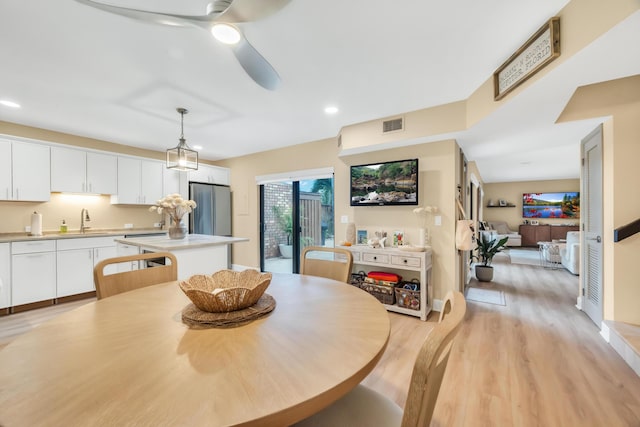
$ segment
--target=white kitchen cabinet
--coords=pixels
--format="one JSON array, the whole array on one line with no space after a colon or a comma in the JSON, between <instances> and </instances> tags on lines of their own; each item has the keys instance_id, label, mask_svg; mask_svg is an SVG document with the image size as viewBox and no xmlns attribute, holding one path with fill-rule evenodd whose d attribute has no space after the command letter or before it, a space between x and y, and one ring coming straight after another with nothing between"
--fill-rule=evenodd
<instances>
[{"instance_id":1,"label":"white kitchen cabinet","mask_svg":"<svg viewBox=\"0 0 640 427\"><path fill-rule=\"evenodd\" d=\"M51 191L58 192L86 193L97 194L117 194L117 156L107 154L88 152L83 150L60 147L51 147Z\"/></svg>"},{"instance_id":2,"label":"white kitchen cabinet","mask_svg":"<svg viewBox=\"0 0 640 427\"><path fill-rule=\"evenodd\" d=\"M10 254L10 243L0 243L0 309L10 307L11 303L10 271L10 265L11 261Z\"/></svg>"},{"instance_id":3,"label":"white kitchen cabinet","mask_svg":"<svg viewBox=\"0 0 640 427\"><path fill-rule=\"evenodd\" d=\"M185 180L186 172L176 170L172 169L163 168L163 196L165 195L177 193L185 197L186 195L181 193L181 183Z\"/></svg>"},{"instance_id":4,"label":"white kitchen cabinet","mask_svg":"<svg viewBox=\"0 0 640 427\"><path fill-rule=\"evenodd\" d=\"M11 305L16 306L55 298L56 292L56 242L52 240L38 240L25 242L11 242L12 257L11 262Z\"/></svg>"},{"instance_id":5,"label":"white kitchen cabinet","mask_svg":"<svg viewBox=\"0 0 640 427\"><path fill-rule=\"evenodd\" d=\"M162 170L164 163L154 161L132 158L122 157L118 157L118 169L117 178L118 188L117 195L112 196L111 203L116 204L133 204L152 205L159 199L163 197L163 179Z\"/></svg>"},{"instance_id":6,"label":"white kitchen cabinet","mask_svg":"<svg viewBox=\"0 0 640 427\"><path fill-rule=\"evenodd\" d=\"M72 250L57 251L57 278L56 297L62 297L89 292L94 290L93 279L93 249L76 249Z\"/></svg>"},{"instance_id":7,"label":"white kitchen cabinet","mask_svg":"<svg viewBox=\"0 0 640 427\"><path fill-rule=\"evenodd\" d=\"M227 168L207 165L200 163L198 166L198 170L193 171L189 171L189 181L196 182L230 185L230 170Z\"/></svg>"},{"instance_id":8,"label":"white kitchen cabinet","mask_svg":"<svg viewBox=\"0 0 640 427\"><path fill-rule=\"evenodd\" d=\"M0 144L0 165L2 169L0 173L0 200L33 201L50 201L50 150L49 146L18 141L2 140Z\"/></svg>"},{"instance_id":9,"label":"white kitchen cabinet","mask_svg":"<svg viewBox=\"0 0 640 427\"><path fill-rule=\"evenodd\" d=\"M118 242L117 245L117 256L124 256L135 255L139 254L139 247ZM119 272L138 270L139 266L137 261L133 261L129 263L121 263L117 265Z\"/></svg>"},{"instance_id":10,"label":"white kitchen cabinet","mask_svg":"<svg viewBox=\"0 0 640 427\"><path fill-rule=\"evenodd\" d=\"M99 261L117 256L116 243L114 239L125 237L123 236L97 237L66 239L59 240L57 246L57 284L56 297L62 297L94 291L93 269ZM108 274L118 272L115 267L106 270Z\"/></svg>"},{"instance_id":11,"label":"white kitchen cabinet","mask_svg":"<svg viewBox=\"0 0 640 427\"><path fill-rule=\"evenodd\" d=\"M13 189L12 180L11 153L11 141L0 140L0 200L12 200L12 187Z\"/></svg>"}]
</instances>

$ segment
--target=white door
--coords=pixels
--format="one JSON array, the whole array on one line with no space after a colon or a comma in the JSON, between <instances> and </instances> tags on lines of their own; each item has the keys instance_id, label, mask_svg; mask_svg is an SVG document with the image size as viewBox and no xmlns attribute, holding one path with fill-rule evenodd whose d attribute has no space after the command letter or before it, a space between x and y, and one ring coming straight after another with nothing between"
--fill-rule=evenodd
<instances>
[{"instance_id":1,"label":"white door","mask_svg":"<svg viewBox=\"0 0 640 427\"><path fill-rule=\"evenodd\" d=\"M56 297L62 297L94 291L93 278L93 249L81 249L57 251L57 284Z\"/></svg>"},{"instance_id":2,"label":"white door","mask_svg":"<svg viewBox=\"0 0 640 427\"><path fill-rule=\"evenodd\" d=\"M602 236L602 166L602 127L600 126L585 138L581 142L583 165L581 208L582 228L581 257L582 291L583 295L582 302L582 310L600 327L603 316L603 253Z\"/></svg>"},{"instance_id":3,"label":"white door","mask_svg":"<svg viewBox=\"0 0 640 427\"><path fill-rule=\"evenodd\" d=\"M12 263L11 296L12 300L11 305L15 306L35 302L47 300L55 298L56 290L56 252L43 252L41 253L33 253L12 255Z\"/></svg>"},{"instance_id":4,"label":"white door","mask_svg":"<svg viewBox=\"0 0 640 427\"><path fill-rule=\"evenodd\" d=\"M51 192L64 192L81 193L86 191L85 187L86 167L86 156L84 151L75 149L71 149L60 147L51 147Z\"/></svg>"},{"instance_id":5,"label":"white door","mask_svg":"<svg viewBox=\"0 0 640 427\"><path fill-rule=\"evenodd\" d=\"M13 200L30 201L50 201L50 147L44 145L25 143L12 143L12 163L13 185L14 189Z\"/></svg>"},{"instance_id":6,"label":"white door","mask_svg":"<svg viewBox=\"0 0 640 427\"><path fill-rule=\"evenodd\" d=\"M140 203L142 204L153 205L155 202L163 197L163 177L162 170L164 167L164 163L141 160L141 180L140 191L142 199Z\"/></svg>"},{"instance_id":7,"label":"white door","mask_svg":"<svg viewBox=\"0 0 640 427\"><path fill-rule=\"evenodd\" d=\"M113 155L88 152L86 154L87 174L87 187L86 191L90 193L103 194L117 194L117 157Z\"/></svg>"},{"instance_id":8,"label":"white door","mask_svg":"<svg viewBox=\"0 0 640 427\"><path fill-rule=\"evenodd\" d=\"M11 141L0 140L0 200L12 200L12 172L11 149Z\"/></svg>"},{"instance_id":9,"label":"white door","mask_svg":"<svg viewBox=\"0 0 640 427\"><path fill-rule=\"evenodd\" d=\"M140 194L140 182L141 178L140 173L140 160L121 157L118 160L117 183L118 189L117 198L117 202L121 204L136 204L141 203Z\"/></svg>"},{"instance_id":10,"label":"white door","mask_svg":"<svg viewBox=\"0 0 640 427\"><path fill-rule=\"evenodd\" d=\"M9 307L11 302L10 297L11 297L10 280L10 265L11 261L10 254L10 243L0 243L0 309L3 308Z\"/></svg>"}]
</instances>

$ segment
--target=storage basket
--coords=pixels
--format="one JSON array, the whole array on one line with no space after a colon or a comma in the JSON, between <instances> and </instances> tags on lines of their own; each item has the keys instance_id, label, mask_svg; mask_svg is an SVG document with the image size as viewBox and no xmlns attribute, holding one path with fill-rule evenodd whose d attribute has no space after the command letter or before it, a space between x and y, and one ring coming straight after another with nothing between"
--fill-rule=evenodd
<instances>
[{"instance_id":1,"label":"storage basket","mask_svg":"<svg viewBox=\"0 0 640 427\"><path fill-rule=\"evenodd\" d=\"M397 305L400 307L416 310L420 310L420 282L416 278L411 281L404 281L399 283L395 290Z\"/></svg>"},{"instance_id":2,"label":"storage basket","mask_svg":"<svg viewBox=\"0 0 640 427\"><path fill-rule=\"evenodd\" d=\"M400 307L406 308L414 310L420 310L420 290L413 290L404 288L396 287L395 290L397 305Z\"/></svg>"},{"instance_id":3,"label":"storage basket","mask_svg":"<svg viewBox=\"0 0 640 427\"><path fill-rule=\"evenodd\" d=\"M364 290L372 295L379 300L382 304L393 305L395 302L395 294L394 290L396 282L389 282L381 280L377 280L373 279L367 277L361 284L360 287Z\"/></svg>"},{"instance_id":4,"label":"storage basket","mask_svg":"<svg viewBox=\"0 0 640 427\"><path fill-rule=\"evenodd\" d=\"M366 273L363 271L359 271L359 272L351 274L349 283L352 285L360 288L366 277Z\"/></svg>"}]
</instances>

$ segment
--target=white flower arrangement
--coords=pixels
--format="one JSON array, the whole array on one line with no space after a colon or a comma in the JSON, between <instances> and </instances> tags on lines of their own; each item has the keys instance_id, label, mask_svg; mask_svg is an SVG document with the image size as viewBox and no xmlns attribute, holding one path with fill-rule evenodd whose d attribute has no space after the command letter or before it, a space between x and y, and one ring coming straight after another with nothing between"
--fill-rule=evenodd
<instances>
[{"instance_id":1,"label":"white flower arrangement","mask_svg":"<svg viewBox=\"0 0 640 427\"><path fill-rule=\"evenodd\" d=\"M425 207L420 207L413 209L413 213L419 218L421 228L427 228L427 216L430 214L434 214L438 212L438 208L435 206L423 206Z\"/></svg>"},{"instance_id":2,"label":"white flower arrangement","mask_svg":"<svg viewBox=\"0 0 640 427\"><path fill-rule=\"evenodd\" d=\"M179 224L183 216L188 213L191 213L197 206L196 202L192 200L184 200L178 193L168 195L157 201L155 205L149 208L150 211L157 211L158 214L166 213L171 217L176 224Z\"/></svg>"}]
</instances>

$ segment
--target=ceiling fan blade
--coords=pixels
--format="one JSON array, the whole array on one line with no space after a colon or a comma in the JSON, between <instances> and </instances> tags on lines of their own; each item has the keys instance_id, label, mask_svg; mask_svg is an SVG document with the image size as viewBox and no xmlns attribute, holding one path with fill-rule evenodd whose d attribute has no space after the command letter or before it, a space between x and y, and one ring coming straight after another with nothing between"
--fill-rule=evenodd
<instances>
[{"instance_id":1,"label":"ceiling fan blade","mask_svg":"<svg viewBox=\"0 0 640 427\"><path fill-rule=\"evenodd\" d=\"M196 23L190 22L183 17L178 15L167 14L147 11L124 7L118 6L114 6L91 0L74 0L80 3L101 10L142 21L167 25L185 27L189 27L200 26Z\"/></svg>"},{"instance_id":2,"label":"ceiling fan blade","mask_svg":"<svg viewBox=\"0 0 640 427\"><path fill-rule=\"evenodd\" d=\"M276 71L262 55L243 37L236 45L231 46L233 52L240 64L250 77L259 85L266 89L271 90L277 89L281 82L280 77Z\"/></svg>"},{"instance_id":3,"label":"ceiling fan blade","mask_svg":"<svg viewBox=\"0 0 640 427\"><path fill-rule=\"evenodd\" d=\"M231 4L226 11L224 11L218 21L236 23L254 21L264 18L278 11L287 5L292 0L233 0Z\"/></svg>"}]
</instances>

